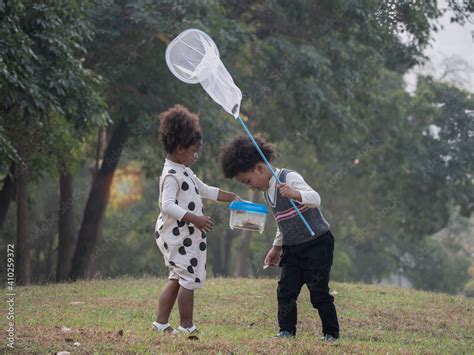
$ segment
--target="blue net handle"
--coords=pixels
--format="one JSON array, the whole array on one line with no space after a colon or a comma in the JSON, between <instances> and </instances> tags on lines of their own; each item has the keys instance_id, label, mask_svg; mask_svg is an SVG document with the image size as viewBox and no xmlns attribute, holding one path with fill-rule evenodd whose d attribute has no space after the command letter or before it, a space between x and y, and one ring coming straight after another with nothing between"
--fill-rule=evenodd
<instances>
[{"instance_id":1,"label":"blue net handle","mask_svg":"<svg viewBox=\"0 0 474 355\"><path fill-rule=\"evenodd\" d=\"M252 141L263 160L270 170L272 174L275 178L277 183L281 183L281 182L273 169L271 165L266 158L262 151L253 137L251 133L242 119L239 114L239 116L237 117L244 130L251 140ZM311 227L302 214L292 199L289 199L292 206L295 210L300 218L301 219L312 236L316 235L315 234Z\"/></svg>"}]
</instances>

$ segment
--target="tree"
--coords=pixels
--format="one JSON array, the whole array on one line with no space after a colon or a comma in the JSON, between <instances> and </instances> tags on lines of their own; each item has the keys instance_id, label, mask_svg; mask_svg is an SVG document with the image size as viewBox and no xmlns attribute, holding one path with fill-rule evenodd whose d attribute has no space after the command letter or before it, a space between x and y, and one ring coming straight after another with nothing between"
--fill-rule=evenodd
<instances>
[{"instance_id":1,"label":"tree","mask_svg":"<svg viewBox=\"0 0 474 355\"><path fill-rule=\"evenodd\" d=\"M90 34L89 24L84 16L86 3L74 1L60 3L10 1L2 6L0 15L2 19L0 31L2 40L0 70L0 92L2 99L0 110L1 156L0 167L1 171L8 171L13 163L21 168L16 175L10 174L3 184L14 182L17 188L18 228L17 242L20 253L18 260L18 283L25 283L29 282L30 256L28 233L28 215L27 188L29 181L37 178L42 172L54 169L58 161L65 160L69 152L63 151L51 159L50 152L57 152L56 148L64 143L56 125L60 117L73 117L79 121L78 111L87 114L98 106L98 101L94 86L98 80L91 72L83 67L79 56L84 50L83 45ZM3 190L7 194L8 188Z\"/></svg>"},{"instance_id":2,"label":"tree","mask_svg":"<svg viewBox=\"0 0 474 355\"><path fill-rule=\"evenodd\" d=\"M244 94L242 113L253 133L264 136L276 145L279 158L276 164L298 170L322 196L324 213L332 224L336 236L335 275L343 279L373 282L401 269L408 254L416 259L425 237L445 226L454 205L469 215L472 210L472 185L468 175L470 147L471 98L464 92L440 84L429 78L422 79L414 97L404 90L403 74L414 65L423 61L423 50L436 26L436 19L443 13L432 0L410 6L406 1L328 1L316 2L259 1L219 2L118 1L95 1L87 13L87 18L92 21L94 34L81 63L91 73L98 73L107 82L98 96L104 97L113 123L107 127L110 137L99 171L94 177L86 205L69 276L74 279L89 276L91 261L104 254L96 248L101 244L108 248L107 260L97 262L98 267L113 276L129 267L136 271L152 256L148 244L139 235L152 235L152 202L149 195L142 207L149 213L134 213L130 223L125 212L110 212L102 242L100 228L107 210L110 187L116 167L131 160L140 160L148 178L158 178L164 153L158 142L157 113L179 102L200 113L204 136L201 158L194 169L199 176L217 186L245 194L245 188L222 178L216 159L221 145L232 136L243 133L238 124L213 103L202 89L179 82L172 76L164 63L164 51L169 40L187 27L197 27L209 33L217 43L224 62ZM66 182L76 163L69 166L69 157L85 157L79 153L92 144L92 131L85 122L96 118L94 113L69 103L78 97L89 97L86 91L55 99L59 106L71 113L48 114L32 123L44 142L63 142L40 149L55 153L54 165L41 160L42 154L30 155L40 162L38 171L60 171L62 206L71 194L71 185ZM205 209L219 222L212 234L226 235L226 239L212 244L209 250L210 271L228 276L230 267L238 266L234 241L240 240L238 231L226 233L226 210L209 204ZM17 159L16 133L27 129L4 125L0 126L2 170L6 173ZM272 238L272 229L267 227L264 239L251 238L247 256L258 265ZM463 21L471 5L450 4L458 21ZM117 221L126 222L119 242L108 224ZM61 248L58 269L65 270L71 245ZM142 258L124 266L120 262L133 253ZM70 241L71 229L64 228L59 243ZM59 217L69 228L70 209ZM400 41L400 31L408 32L408 41ZM29 162L28 167L34 178L36 166ZM39 141L39 135L24 139ZM439 129L440 140L433 138ZM255 266L252 274L259 276Z\"/></svg>"},{"instance_id":3,"label":"tree","mask_svg":"<svg viewBox=\"0 0 474 355\"><path fill-rule=\"evenodd\" d=\"M179 83L175 80L170 80L171 76L163 60L157 61L156 58L164 58L165 45L178 31L178 24L185 22L191 26L196 23L205 28L225 24L225 19L220 18L222 9L219 4L204 4L197 2L176 5L171 1L150 2L146 1L98 1L91 12L96 34L85 63L108 80L108 87L104 93L114 125L111 130L111 138L104 157L104 162L94 180L88 201L86 206L75 252L70 277L75 279L89 276L89 266L98 242L100 223L107 205L111 182L122 152L130 143L129 139L135 139L142 143L150 133L146 130L156 123L156 114L177 101L176 88ZM224 27L230 32L223 32L223 36L239 31L238 27ZM183 90L184 95L181 99L192 100L191 90Z\"/></svg>"}]
</instances>

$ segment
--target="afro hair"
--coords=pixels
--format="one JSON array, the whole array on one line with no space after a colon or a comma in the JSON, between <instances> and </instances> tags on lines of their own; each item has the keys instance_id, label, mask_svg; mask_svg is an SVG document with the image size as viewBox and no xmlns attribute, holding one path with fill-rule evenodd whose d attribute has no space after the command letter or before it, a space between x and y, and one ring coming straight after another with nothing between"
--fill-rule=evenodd
<instances>
[{"instance_id":1,"label":"afro hair","mask_svg":"<svg viewBox=\"0 0 474 355\"><path fill-rule=\"evenodd\" d=\"M247 172L253 170L257 164L263 160L250 138L243 136L238 136L233 139L227 144L224 147L220 156L222 170L226 178L231 179L241 172ZM255 138L258 145L269 162L273 161L275 157L273 146L271 144L260 138Z\"/></svg>"},{"instance_id":2,"label":"afro hair","mask_svg":"<svg viewBox=\"0 0 474 355\"><path fill-rule=\"evenodd\" d=\"M185 149L191 146L201 142L202 138L201 128L199 122L199 116L195 113L190 112L187 108L178 104L160 114L160 132L161 140L167 153L173 153L179 146Z\"/></svg>"}]
</instances>

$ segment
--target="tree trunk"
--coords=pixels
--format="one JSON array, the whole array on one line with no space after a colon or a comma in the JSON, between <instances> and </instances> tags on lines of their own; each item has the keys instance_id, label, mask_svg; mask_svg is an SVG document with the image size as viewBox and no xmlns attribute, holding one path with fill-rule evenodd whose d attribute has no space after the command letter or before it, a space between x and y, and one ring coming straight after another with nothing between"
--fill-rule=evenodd
<instances>
[{"instance_id":1,"label":"tree trunk","mask_svg":"<svg viewBox=\"0 0 474 355\"><path fill-rule=\"evenodd\" d=\"M112 181L121 154L129 134L129 127L127 122L122 119L118 124L113 133L102 164L100 169L97 175L94 179L89 197L87 201L81 227L69 277L73 280L88 277L90 262L96 247L99 233L100 223L107 205Z\"/></svg>"},{"instance_id":2,"label":"tree trunk","mask_svg":"<svg viewBox=\"0 0 474 355\"><path fill-rule=\"evenodd\" d=\"M251 238L250 231L243 231L241 238L241 242L239 250L238 259L237 277L249 277L249 258L250 252L249 254L250 242Z\"/></svg>"},{"instance_id":3,"label":"tree trunk","mask_svg":"<svg viewBox=\"0 0 474 355\"><path fill-rule=\"evenodd\" d=\"M101 166L105 151L107 138L107 131L106 126L102 125L99 129L97 141L96 152L96 158L94 174L93 174L95 178L95 176L99 170Z\"/></svg>"},{"instance_id":4,"label":"tree trunk","mask_svg":"<svg viewBox=\"0 0 474 355\"><path fill-rule=\"evenodd\" d=\"M51 235L45 243L47 243L47 248L44 253L45 253L45 272L42 277L40 274L38 277L41 283L49 283L55 281L55 267L54 260L57 255L54 249L55 241L55 235ZM33 275L33 281L34 279L34 273Z\"/></svg>"},{"instance_id":5,"label":"tree trunk","mask_svg":"<svg viewBox=\"0 0 474 355\"><path fill-rule=\"evenodd\" d=\"M29 237L29 231L28 224L29 226L28 213L28 194L27 190L28 180L28 170L25 164L22 168L22 173L18 175L16 179L17 189L17 251L18 249L17 258L16 276L18 285L24 285L30 282L31 276L31 247Z\"/></svg>"},{"instance_id":6,"label":"tree trunk","mask_svg":"<svg viewBox=\"0 0 474 355\"><path fill-rule=\"evenodd\" d=\"M230 275L229 270L230 261L231 257L231 252L232 242L236 235L235 231L229 229L225 235L224 248L223 270L222 272L223 276L227 277Z\"/></svg>"},{"instance_id":7,"label":"tree trunk","mask_svg":"<svg viewBox=\"0 0 474 355\"><path fill-rule=\"evenodd\" d=\"M60 198L58 216L58 231L59 237L58 254L56 272L56 282L66 281L71 268L71 262L74 246L74 221L73 198L73 176L69 172L60 174L59 186L60 184Z\"/></svg>"},{"instance_id":8,"label":"tree trunk","mask_svg":"<svg viewBox=\"0 0 474 355\"><path fill-rule=\"evenodd\" d=\"M241 244L239 250L238 260L237 277L248 277L249 275L250 254L250 250L251 232L249 231L244 231L241 236ZM249 200L254 201L256 197L256 192L252 190L249 194Z\"/></svg>"},{"instance_id":9,"label":"tree trunk","mask_svg":"<svg viewBox=\"0 0 474 355\"><path fill-rule=\"evenodd\" d=\"M212 251L212 266L213 276L215 277L219 277L223 276L223 268L222 247L223 245L222 238L216 238L216 240L214 240Z\"/></svg>"},{"instance_id":10,"label":"tree trunk","mask_svg":"<svg viewBox=\"0 0 474 355\"><path fill-rule=\"evenodd\" d=\"M229 277L229 264L231 256L231 249L232 241L235 236L235 232L228 227L223 238L218 238L218 244L214 246L212 258L213 265L213 276L218 277Z\"/></svg>"},{"instance_id":11,"label":"tree trunk","mask_svg":"<svg viewBox=\"0 0 474 355\"><path fill-rule=\"evenodd\" d=\"M92 180L95 179L102 165L106 147L107 139L107 130L105 125L102 125L99 129L97 140L96 151L96 160L94 169L92 173ZM98 230L97 235L96 246L100 246L103 239L103 220L102 217L99 221L97 229ZM91 258L89 266L89 275L93 277L97 274L97 267L96 258Z\"/></svg>"},{"instance_id":12,"label":"tree trunk","mask_svg":"<svg viewBox=\"0 0 474 355\"><path fill-rule=\"evenodd\" d=\"M14 165L12 164L9 175L4 179L2 190L0 192L0 229L1 229L5 220L8 210L10 203L14 197L14 183L12 178L14 170Z\"/></svg>"}]
</instances>

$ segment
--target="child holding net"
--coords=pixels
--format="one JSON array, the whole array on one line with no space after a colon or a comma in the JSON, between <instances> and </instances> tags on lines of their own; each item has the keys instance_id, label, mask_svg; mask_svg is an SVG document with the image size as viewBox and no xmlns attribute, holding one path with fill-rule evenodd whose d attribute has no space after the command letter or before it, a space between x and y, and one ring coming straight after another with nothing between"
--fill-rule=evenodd
<instances>
[{"instance_id":1,"label":"child holding net","mask_svg":"<svg viewBox=\"0 0 474 355\"><path fill-rule=\"evenodd\" d=\"M224 147L221 153L221 165L226 178L232 178L252 188L263 192L267 204L271 207L278 226L277 233L273 244L264 261L265 266L273 266L280 265L282 269L277 291L279 332L277 338L292 337L296 336L297 312L296 302L302 286L306 284L310 292L311 303L318 311L322 324L323 340L334 341L339 337L339 325L333 296L329 292L328 283L333 260L334 238L330 230L330 226L319 209L321 201L318 193L306 183L301 175L291 170L274 168L278 181L262 159L250 138L243 136L235 138ZM275 157L272 145L257 137L255 141L267 160L271 163ZM298 209L309 224L315 235L311 235L290 203L290 199L294 200Z\"/></svg>"}]
</instances>

